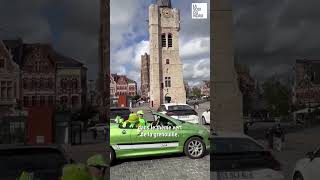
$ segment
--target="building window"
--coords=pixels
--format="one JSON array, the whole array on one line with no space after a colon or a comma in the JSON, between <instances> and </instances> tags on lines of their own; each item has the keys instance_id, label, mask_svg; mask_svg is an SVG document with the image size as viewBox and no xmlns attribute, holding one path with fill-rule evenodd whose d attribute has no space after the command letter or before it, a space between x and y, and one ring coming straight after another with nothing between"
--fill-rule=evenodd
<instances>
[{"instance_id":1,"label":"building window","mask_svg":"<svg viewBox=\"0 0 320 180\"><path fill-rule=\"evenodd\" d=\"M77 105L79 102L79 98L77 96L73 96L72 99L72 105L73 107Z\"/></svg>"},{"instance_id":2,"label":"building window","mask_svg":"<svg viewBox=\"0 0 320 180\"><path fill-rule=\"evenodd\" d=\"M67 80L66 79L62 79L60 83L61 88L65 89L66 87L67 89Z\"/></svg>"},{"instance_id":3,"label":"building window","mask_svg":"<svg viewBox=\"0 0 320 180\"><path fill-rule=\"evenodd\" d=\"M48 88L53 88L53 78L49 78L48 81Z\"/></svg>"},{"instance_id":4,"label":"building window","mask_svg":"<svg viewBox=\"0 0 320 180\"><path fill-rule=\"evenodd\" d=\"M165 87L171 87L171 77L165 77Z\"/></svg>"},{"instance_id":5,"label":"building window","mask_svg":"<svg viewBox=\"0 0 320 180\"><path fill-rule=\"evenodd\" d=\"M32 96L32 106L35 106L37 104L37 100L36 96Z\"/></svg>"},{"instance_id":6,"label":"building window","mask_svg":"<svg viewBox=\"0 0 320 180\"><path fill-rule=\"evenodd\" d=\"M53 96L49 96L48 99L48 103L49 105L53 105L54 104L54 100Z\"/></svg>"},{"instance_id":7,"label":"building window","mask_svg":"<svg viewBox=\"0 0 320 180\"><path fill-rule=\"evenodd\" d=\"M4 59L0 59L0 68L5 68L5 60Z\"/></svg>"},{"instance_id":8,"label":"building window","mask_svg":"<svg viewBox=\"0 0 320 180\"><path fill-rule=\"evenodd\" d=\"M31 86L34 90L37 86L37 83L35 78L32 78L32 86Z\"/></svg>"},{"instance_id":9,"label":"building window","mask_svg":"<svg viewBox=\"0 0 320 180\"><path fill-rule=\"evenodd\" d=\"M60 101L62 105L64 105L68 103L68 97L66 96L64 96L60 98Z\"/></svg>"},{"instance_id":10,"label":"building window","mask_svg":"<svg viewBox=\"0 0 320 180\"><path fill-rule=\"evenodd\" d=\"M28 96L24 96L23 101L23 103L24 107L28 107L29 105L29 97Z\"/></svg>"},{"instance_id":11,"label":"building window","mask_svg":"<svg viewBox=\"0 0 320 180\"><path fill-rule=\"evenodd\" d=\"M45 83L43 78L41 78L40 81L39 85L40 83L39 87L40 85L40 88L44 88L45 87Z\"/></svg>"},{"instance_id":12,"label":"building window","mask_svg":"<svg viewBox=\"0 0 320 180\"><path fill-rule=\"evenodd\" d=\"M162 47L166 47L166 36L167 35L163 34L161 36L162 43Z\"/></svg>"},{"instance_id":13,"label":"building window","mask_svg":"<svg viewBox=\"0 0 320 180\"><path fill-rule=\"evenodd\" d=\"M170 60L168 59L166 59L166 64L170 64Z\"/></svg>"},{"instance_id":14,"label":"building window","mask_svg":"<svg viewBox=\"0 0 320 180\"><path fill-rule=\"evenodd\" d=\"M77 79L73 79L72 81L72 85L73 89L77 89L78 87L78 83Z\"/></svg>"},{"instance_id":15,"label":"building window","mask_svg":"<svg viewBox=\"0 0 320 180\"><path fill-rule=\"evenodd\" d=\"M28 79L24 78L26 79L23 79L23 88L26 89L28 88Z\"/></svg>"},{"instance_id":16,"label":"building window","mask_svg":"<svg viewBox=\"0 0 320 180\"><path fill-rule=\"evenodd\" d=\"M40 105L44 105L45 103L45 96L40 96Z\"/></svg>"},{"instance_id":17,"label":"building window","mask_svg":"<svg viewBox=\"0 0 320 180\"><path fill-rule=\"evenodd\" d=\"M168 47L172 47L172 34L169 34L168 37Z\"/></svg>"}]
</instances>

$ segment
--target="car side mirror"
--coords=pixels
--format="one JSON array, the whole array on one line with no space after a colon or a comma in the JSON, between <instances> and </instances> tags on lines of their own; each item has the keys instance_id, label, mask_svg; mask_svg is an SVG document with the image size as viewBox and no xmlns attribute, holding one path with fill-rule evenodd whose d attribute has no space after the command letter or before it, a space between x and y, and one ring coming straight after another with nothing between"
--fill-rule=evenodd
<instances>
[{"instance_id":1,"label":"car side mirror","mask_svg":"<svg viewBox=\"0 0 320 180\"><path fill-rule=\"evenodd\" d=\"M314 159L314 153L313 152L309 152L306 154L309 159L312 160Z\"/></svg>"}]
</instances>

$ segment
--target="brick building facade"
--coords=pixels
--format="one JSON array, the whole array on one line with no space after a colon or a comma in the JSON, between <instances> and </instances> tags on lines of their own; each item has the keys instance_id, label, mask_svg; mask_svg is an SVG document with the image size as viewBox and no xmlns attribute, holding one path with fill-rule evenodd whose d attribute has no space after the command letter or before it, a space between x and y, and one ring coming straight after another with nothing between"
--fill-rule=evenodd
<instances>
[{"instance_id":1,"label":"brick building facade","mask_svg":"<svg viewBox=\"0 0 320 180\"><path fill-rule=\"evenodd\" d=\"M201 95L208 96L210 96L210 81L206 80L204 80L201 87Z\"/></svg>"},{"instance_id":2,"label":"brick building facade","mask_svg":"<svg viewBox=\"0 0 320 180\"><path fill-rule=\"evenodd\" d=\"M312 105L310 106L319 105L320 103L320 60L307 60L297 59L295 65L295 81L293 89L292 99L292 103L295 105L306 105L304 106Z\"/></svg>"},{"instance_id":3,"label":"brick building facade","mask_svg":"<svg viewBox=\"0 0 320 180\"><path fill-rule=\"evenodd\" d=\"M0 39L0 107L12 108L16 106L20 97L20 92L19 94L20 86L20 71L19 67L14 61L9 49L6 47L4 43Z\"/></svg>"},{"instance_id":4,"label":"brick building facade","mask_svg":"<svg viewBox=\"0 0 320 180\"><path fill-rule=\"evenodd\" d=\"M112 74L112 78L114 79L115 85L115 96L124 95L132 96L136 96L137 94L137 83L134 81L128 78L124 75Z\"/></svg>"},{"instance_id":5,"label":"brick building facade","mask_svg":"<svg viewBox=\"0 0 320 180\"><path fill-rule=\"evenodd\" d=\"M86 69L83 64L71 58L66 57L56 52L50 44L42 44L38 43L32 44L26 44L21 41L23 40L6 40L4 43L11 53L14 61L20 67L20 82L19 101L24 108L27 108L36 105L65 105L66 107L74 109L79 108L86 103L87 86L86 77Z\"/></svg>"}]
</instances>

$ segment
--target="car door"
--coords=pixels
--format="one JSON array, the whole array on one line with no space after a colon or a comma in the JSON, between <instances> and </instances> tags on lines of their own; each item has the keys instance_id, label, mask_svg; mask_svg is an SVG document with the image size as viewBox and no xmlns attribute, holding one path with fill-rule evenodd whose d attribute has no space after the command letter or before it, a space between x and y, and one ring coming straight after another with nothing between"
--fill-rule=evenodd
<instances>
[{"instance_id":1,"label":"car door","mask_svg":"<svg viewBox=\"0 0 320 180\"><path fill-rule=\"evenodd\" d=\"M112 128L111 134L110 135L112 139L111 142L112 142L112 146L116 152L118 152L127 151L131 149L132 142L131 139L131 135L134 130L134 129L128 127L130 126L124 127L123 128L120 124L119 127L115 128Z\"/></svg>"},{"instance_id":2,"label":"car door","mask_svg":"<svg viewBox=\"0 0 320 180\"><path fill-rule=\"evenodd\" d=\"M158 153L167 151L168 152L172 152L176 151L178 146L179 146L179 141L177 131L172 129L177 125L175 123L163 116L158 115L159 119L159 126L154 126L153 130L150 126L149 129L136 129L136 130L132 132L131 136L133 148L137 149L144 150L144 152L154 153ZM171 130L168 128L171 127Z\"/></svg>"},{"instance_id":3,"label":"car door","mask_svg":"<svg viewBox=\"0 0 320 180\"><path fill-rule=\"evenodd\" d=\"M310 172L312 180L318 180L320 176L320 147L315 153L314 158L310 163Z\"/></svg>"}]
</instances>

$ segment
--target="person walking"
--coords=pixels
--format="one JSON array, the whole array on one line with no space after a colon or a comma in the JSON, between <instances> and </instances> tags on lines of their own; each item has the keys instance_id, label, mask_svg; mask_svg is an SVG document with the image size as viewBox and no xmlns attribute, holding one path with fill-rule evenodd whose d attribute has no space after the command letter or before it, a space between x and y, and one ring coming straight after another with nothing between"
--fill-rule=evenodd
<instances>
[{"instance_id":1,"label":"person walking","mask_svg":"<svg viewBox=\"0 0 320 180\"><path fill-rule=\"evenodd\" d=\"M284 140L284 133L282 128L280 124L280 123L276 125L275 130L275 143L277 151L281 152L282 148L282 143Z\"/></svg>"},{"instance_id":2,"label":"person walking","mask_svg":"<svg viewBox=\"0 0 320 180\"><path fill-rule=\"evenodd\" d=\"M271 128L269 128L266 133L266 137L268 144L268 146L272 151L273 147L273 143L274 145L273 138L274 140L273 135L274 137L273 129Z\"/></svg>"},{"instance_id":3,"label":"person walking","mask_svg":"<svg viewBox=\"0 0 320 180\"><path fill-rule=\"evenodd\" d=\"M142 110L139 110L137 113L138 117L139 115L139 120L138 127L142 126L146 126L147 125L145 120L143 116L144 114Z\"/></svg>"}]
</instances>

